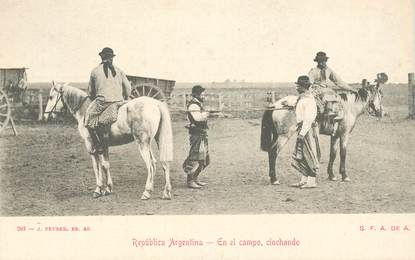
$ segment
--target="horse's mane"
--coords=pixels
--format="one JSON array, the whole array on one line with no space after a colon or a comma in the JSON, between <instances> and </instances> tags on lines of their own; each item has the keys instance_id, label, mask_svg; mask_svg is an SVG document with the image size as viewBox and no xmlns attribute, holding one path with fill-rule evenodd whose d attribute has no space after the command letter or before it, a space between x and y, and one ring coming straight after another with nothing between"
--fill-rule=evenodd
<instances>
[{"instance_id":1,"label":"horse's mane","mask_svg":"<svg viewBox=\"0 0 415 260\"><path fill-rule=\"evenodd\" d=\"M354 97L354 102L361 100L362 102L366 102L368 98L368 92L366 89L362 88L358 89L357 93L352 92L345 94L347 93L340 93L339 96L340 96L342 100L347 102L350 99L347 97L352 96Z\"/></svg>"},{"instance_id":2,"label":"horse's mane","mask_svg":"<svg viewBox=\"0 0 415 260\"><path fill-rule=\"evenodd\" d=\"M64 85L63 87L62 85L62 92L64 100L66 104L71 111L71 112L75 112L75 110L79 109L79 108L85 100L87 96L87 94L83 91L77 88L68 85Z\"/></svg>"}]
</instances>

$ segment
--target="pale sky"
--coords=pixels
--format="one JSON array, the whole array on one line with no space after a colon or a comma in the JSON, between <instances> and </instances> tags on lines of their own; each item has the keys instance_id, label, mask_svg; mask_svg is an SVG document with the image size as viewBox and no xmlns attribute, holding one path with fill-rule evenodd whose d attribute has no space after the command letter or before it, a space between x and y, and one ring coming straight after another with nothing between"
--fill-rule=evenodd
<instances>
[{"instance_id":1,"label":"pale sky","mask_svg":"<svg viewBox=\"0 0 415 260\"><path fill-rule=\"evenodd\" d=\"M373 79L377 72L387 72L392 82L407 82L407 73L415 71L415 4L413 0L315 0L311 1L247 0L135 0L129 1L99 0L31 0L23 1L0 0L0 67L29 67L28 76L30 82L57 80L62 81L88 81L90 72L100 61L98 53L104 46L112 47L116 54L114 63L128 74L171 79L178 81L223 81L227 78L250 81L295 81L299 75L306 74L316 64L312 61L317 51L324 50L330 58L328 63L346 82L359 82L363 78Z\"/></svg>"}]
</instances>

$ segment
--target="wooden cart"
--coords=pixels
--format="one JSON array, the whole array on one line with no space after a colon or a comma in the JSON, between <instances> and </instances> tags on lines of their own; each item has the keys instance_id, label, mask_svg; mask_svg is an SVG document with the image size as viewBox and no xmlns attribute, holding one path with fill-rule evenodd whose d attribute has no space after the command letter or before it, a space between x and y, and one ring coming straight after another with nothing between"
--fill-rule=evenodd
<instances>
[{"instance_id":1,"label":"wooden cart","mask_svg":"<svg viewBox=\"0 0 415 260\"><path fill-rule=\"evenodd\" d=\"M143 96L148 96L159 100L166 101L170 99L173 88L174 90L175 81L162 79L152 78L137 76L127 75L128 80L131 82L132 88L132 96L136 97Z\"/></svg>"},{"instance_id":2,"label":"wooden cart","mask_svg":"<svg viewBox=\"0 0 415 260\"><path fill-rule=\"evenodd\" d=\"M13 107L17 105L22 103L23 99L27 86L27 74L26 72L27 68L0 68L0 134L10 123L15 135L17 134L12 114Z\"/></svg>"}]
</instances>

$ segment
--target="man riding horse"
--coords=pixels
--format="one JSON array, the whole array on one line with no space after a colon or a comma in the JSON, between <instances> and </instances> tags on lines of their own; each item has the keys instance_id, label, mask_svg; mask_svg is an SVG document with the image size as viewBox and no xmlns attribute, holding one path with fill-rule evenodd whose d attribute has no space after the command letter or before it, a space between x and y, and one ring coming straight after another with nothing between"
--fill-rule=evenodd
<instances>
[{"instance_id":1,"label":"man riding horse","mask_svg":"<svg viewBox=\"0 0 415 260\"><path fill-rule=\"evenodd\" d=\"M113 65L114 52L111 48L105 47L99 54L102 61L97 67L92 70L88 87L88 95L93 102L90 105L86 113L85 124L89 131L94 144L96 152L102 153L105 145L104 140L104 135L107 130L106 130L113 122L109 119L101 118L102 113L113 104L118 103L123 103L123 100L127 100L131 92L131 85L123 71L117 67ZM117 109L118 107L109 111L105 117L116 119Z\"/></svg>"},{"instance_id":2,"label":"man riding horse","mask_svg":"<svg viewBox=\"0 0 415 260\"><path fill-rule=\"evenodd\" d=\"M327 62L328 58L325 52L319 51L314 59L317 64L316 67L311 69L308 75L311 83L312 83L311 91L315 97L318 109L319 115L320 117L325 111L326 103L324 99L325 95L328 96L334 96L338 93L345 92L352 92L357 93L357 91L341 79L332 69L327 66ZM333 134L335 133L338 125L338 121L342 120L342 115L341 111L338 111L333 119L334 123L333 130Z\"/></svg>"}]
</instances>

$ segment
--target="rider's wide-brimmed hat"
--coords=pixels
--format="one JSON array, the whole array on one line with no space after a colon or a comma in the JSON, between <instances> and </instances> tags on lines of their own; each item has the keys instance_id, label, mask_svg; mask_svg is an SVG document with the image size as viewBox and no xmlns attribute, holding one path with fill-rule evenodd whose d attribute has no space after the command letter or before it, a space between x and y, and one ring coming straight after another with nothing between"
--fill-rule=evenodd
<instances>
[{"instance_id":1,"label":"rider's wide-brimmed hat","mask_svg":"<svg viewBox=\"0 0 415 260\"><path fill-rule=\"evenodd\" d=\"M195 85L194 87L193 85L192 91L192 95L199 95L205 91L205 87L204 89L201 85Z\"/></svg>"},{"instance_id":2,"label":"rider's wide-brimmed hat","mask_svg":"<svg viewBox=\"0 0 415 260\"><path fill-rule=\"evenodd\" d=\"M329 57L327 56L325 52L323 52L321 51L317 53L315 58L314 59L315 62L322 61L327 61Z\"/></svg>"},{"instance_id":3,"label":"rider's wide-brimmed hat","mask_svg":"<svg viewBox=\"0 0 415 260\"><path fill-rule=\"evenodd\" d=\"M300 75L295 83L295 84L299 85L303 87L309 88L311 84L311 83L308 76L304 75L301 76Z\"/></svg>"},{"instance_id":4,"label":"rider's wide-brimmed hat","mask_svg":"<svg viewBox=\"0 0 415 260\"><path fill-rule=\"evenodd\" d=\"M117 56L113 53L115 52L111 49L112 48L106 47L104 48L103 48L101 52L98 54L102 57L112 57Z\"/></svg>"}]
</instances>

